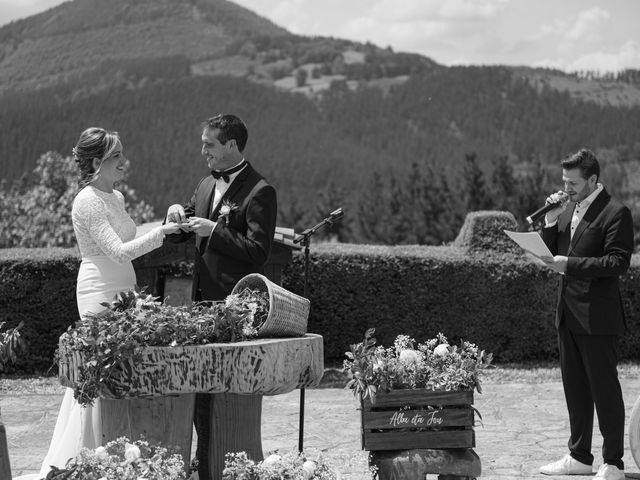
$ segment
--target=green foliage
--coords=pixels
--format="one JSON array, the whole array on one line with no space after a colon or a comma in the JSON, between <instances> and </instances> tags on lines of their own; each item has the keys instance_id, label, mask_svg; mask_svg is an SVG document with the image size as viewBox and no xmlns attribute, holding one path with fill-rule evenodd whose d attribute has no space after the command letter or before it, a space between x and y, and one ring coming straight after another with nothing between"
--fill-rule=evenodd
<instances>
[{"instance_id":1,"label":"green foliage","mask_svg":"<svg viewBox=\"0 0 640 480\"><path fill-rule=\"evenodd\" d=\"M311 302L308 331L323 335L325 360L328 364L341 362L350 345L360 342L365 329L375 327L380 344L391 344L398 335L405 334L418 339L433 338L439 332L446 332L453 345L469 338L492 353L497 362L547 361L557 357L557 342L554 324L558 276L519 253L510 253L506 246L496 241L497 249L471 249L466 246L383 246L330 243L314 243L311 248L308 296ZM74 251L58 249L0 249L0 321L12 328L25 321L21 332L29 347L29 354L18 358L11 370L28 373L46 371L51 365L58 338L78 317L74 292L79 260ZM621 278L621 292L629 332L620 339L620 358L638 360L640 356L640 258L633 256L630 271ZM283 287L302 296L304 283L304 253L295 252L292 263L284 268ZM480 223L485 231L492 224L483 220L488 215L482 212L473 223ZM492 228L501 229L506 225L497 220Z\"/></svg>"},{"instance_id":2,"label":"green foliage","mask_svg":"<svg viewBox=\"0 0 640 480\"><path fill-rule=\"evenodd\" d=\"M237 112L247 123L250 131L246 157L278 190L279 224L304 230L321 220L316 210L328 206L322 192L331 187L330 196L345 209L339 240L347 242L394 244L423 243L437 245L453 241L468 211L482 208L511 211L525 230L524 218L560 185L559 159L580 147L589 146L604 160L603 181L608 190L628 203L640 228L640 131L633 127L640 123L640 107L619 108L575 101L567 94L536 87L505 68L434 68L411 74L407 81L384 90L362 84L353 91L344 81L336 82L317 99L288 93L238 77L192 77L185 74L187 57L173 56L144 63L146 68L136 70L134 61L105 63L121 74L112 86L101 66L96 66L96 78L76 94L71 85L0 97L0 123L8 127L0 131L0 177L17 179L43 151L67 152L80 131L88 125L100 125L120 131L133 168L128 182L161 215L171 203L188 201L198 180L208 173L199 153L199 122L213 114L210 105L216 105L216 110ZM289 37L273 41L269 48L289 50L301 58L314 41ZM145 80L145 69L160 73L165 65L167 72L184 72L173 76ZM379 58L362 46L345 43L335 46L335 50L358 49L368 58ZM282 75L294 71L289 54L284 54ZM380 58L394 58L386 51ZM61 107L68 114L59 116Z\"/></svg>"},{"instance_id":3,"label":"green foliage","mask_svg":"<svg viewBox=\"0 0 640 480\"><path fill-rule=\"evenodd\" d=\"M18 326L7 330L3 332L1 331L4 325L4 322L0 322L0 372L4 371L6 365L16 363L18 356L22 355L26 353L26 345L19 331L23 326L25 322L21 322Z\"/></svg>"},{"instance_id":4,"label":"green foliage","mask_svg":"<svg viewBox=\"0 0 640 480\"><path fill-rule=\"evenodd\" d=\"M481 372L491 364L493 356L468 341L461 341L460 347L449 345L447 338L441 333L423 343L416 343L416 340L406 335L398 335L394 341L393 347L385 348L381 345L376 346L375 329L371 328L366 331L363 342L352 345L346 353L347 358L344 362L344 370L349 372L352 378L346 386L353 390L354 395L363 398L370 397L373 404L378 390L387 392L399 389L424 389L440 391L465 390L477 390L482 393L480 376Z\"/></svg>"},{"instance_id":5,"label":"green foliage","mask_svg":"<svg viewBox=\"0 0 640 480\"><path fill-rule=\"evenodd\" d=\"M5 323L7 328L13 328L23 323L20 333L28 348L28 355L18 356L14 365L5 365L5 370L18 372L45 373L53 366L53 356L60 336L78 317L75 294L75 287L80 261L75 249L44 248L40 249L0 249L0 323Z\"/></svg>"},{"instance_id":6,"label":"green foliage","mask_svg":"<svg viewBox=\"0 0 640 480\"><path fill-rule=\"evenodd\" d=\"M313 247L310 260L309 298L311 303L308 331L323 335L326 361L339 361L352 344L362 341L362 331L374 326L380 344L392 344L397 335L406 334L416 338L433 338L439 332L445 332L454 344L463 339L470 339L492 353L496 361L507 362L546 360L557 357L554 322L557 277L523 256L499 252L476 252L469 254L456 247L398 246L394 247L344 244L324 244ZM296 254L291 265L285 267L283 287L301 295L304 282L304 255ZM630 350L621 350L621 356L629 359ZM637 321L627 318L630 325ZM640 338L632 335L637 343Z\"/></svg>"},{"instance_id":7,"label":"green foliage","mask_svg":"<svg viewBox=\"0 0 640 480\"><path fill-rule=\"evenodd\" d=\"M4 213L0 219L0 248L21 247L35 248L44 247L69 247L76 244L71 217L72 203L78 190L77 183L78 174L76 165L72 157L64 157L54 152L48 152L39 158L36 167L30 175L24 177L7 188L0 188L0 210ZM143 201L138 201L135 191L125 184L119 186L125 196L125 205L129 213L137 223L145 222L153 220L153 209Z\"/></svg>"},{"instance_id":8,"label":"green foliage","mask_svg":"<svg viewBox=\"0 0 640 480\"><path fill-rule=\"evenodd\" d=\"M319 455L314 456L313 460L304 452L293 451L281 454L272 454L262 461L256 462L248 458L247 453L243 452L231 452L226 454L222 480L274 480L291 479L320 480L337 480L341 478L332 464Z\"/></svg>"},{"instance_id":9,"label":"green foliage","mask_svg":"<svg viewBox=\"0 0 640 480\"><path fill-rule=\"evenodd\" d=\"M100 396L119 399L126 394L127 383L120 380L129 363L139 362L141 348L153 346L178 346L241 341L256 337L259 327L263 324L269 309L268 294L246 290L228 297L226 302L195 304L191 306L171 306L157 302L155 298L139 290L120 292L112 303L103 304L107 309L97 314L87 314L80 319L60 337L58 356L61 361L66 361L77 353L83 361L78 367L78 379L73 385L75 399L82 405L92 404L94 399Z\"/></svg>"},{"instance_id":10,"label":"green foliage","mask_svg":"<svg viewBox=\"0 0 640 480\"><path fill-rule=\"evenodd\" d=\"M514 242L503 233L503 230L517 230L518 225L514 216L509 212L483 211L467 213L466 219L453 245L462 248L467 249L470 253L474 251L498 251L518 254L522 251Z\"/></svg>"},{"instance_id":11,"label":"green foliage","mask_svg":"<svg viewBox=\"0 0 640 480\"><path fill-rule=\"evenodd\" d=\"M143 439L131 440L126 437L120 437L94 449L82 448L76 457L72 459L62 468L53 466L45 480L76 480L99 479L138 480L142 478L149 480L186 480L184 461L181 455L173 449L168 449L163 445L150 443Z\"/></svg>"}]
</instances>

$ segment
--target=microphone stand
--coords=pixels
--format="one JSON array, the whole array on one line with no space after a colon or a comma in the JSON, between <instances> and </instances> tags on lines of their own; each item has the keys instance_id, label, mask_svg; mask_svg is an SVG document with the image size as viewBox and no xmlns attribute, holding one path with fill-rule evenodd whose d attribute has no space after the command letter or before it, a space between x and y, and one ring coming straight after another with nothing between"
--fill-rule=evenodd
<instances>
[{"instance_id":1,"label":"microphone stand","mask_svg":"<svg viewBox=\"0 0 640 480\"><path fill-rule=\"evenodd\" d=\"M305 230L293 240L294 244L300 244L304 245L304 254L305 258L304 269L304 297L308 298L310 251L311 236L326 225L333 225L334 221L345 215L341 207L332 212L318 224L310 228ZM305 388L300 388L300 405L299 428L299 433L298 450L301 454L303 450L304 426L304 414Z\"/></svg>"}]
</instances>

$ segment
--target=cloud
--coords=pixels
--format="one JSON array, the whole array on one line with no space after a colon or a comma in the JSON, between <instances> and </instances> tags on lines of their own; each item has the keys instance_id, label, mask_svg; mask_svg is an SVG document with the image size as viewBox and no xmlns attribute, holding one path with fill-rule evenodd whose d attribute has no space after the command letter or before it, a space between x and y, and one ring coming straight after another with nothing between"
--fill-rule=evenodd
<instances>
[{"instance_id":1,"label":"cloud","mask_svg":"<svg viewBox=\"0 0 640 480\"><path fill-rule=\"evenodd\" d=\"M603 21L610 19L610 14L608 11L598 7L594 7L590 9L580 12L574 25L565 33L565 38L572 41L578 41L587 38L593 37L593 30Z\"/></svg>"},{"instance_id":2,"label":"cloud","mask_svg":"<svg viewBox=\"0 0 640 480\"><path fill-rule=\"evenodd\" d=\"M551 67L571 72L580 71L615 72L627 69L636 69L640 62L640 44L634 41L630 40L621 45L619 49L612 51L606 51L592 52L584 54L570 60L560 58L552 59L545 59L535 63L534 66L545 67Z\"/></svg>"},{"instance_id":3,"label":"cloud","mask_svg":"<svg viewBox=\"0 0 640 480\"><path fill-rule=\"evenodd\" d=\"M594 33L599 25L608 20L611 16L610 12L599 7L595 7L580 12L576 15L571 17L553 19L551 23L542 24L539 30L539 36L559 35L563 40L574 42L587 39L591 40L595 37Z\"/></svg>"},{"instance_id":4,"label":"cloud","mask_svg":"<svg viewBox=\"0 0 640 480\"><path fill-rule=\"evenodd\" d=\"M483 21L493 17L504 10L511 0L376 0L371 10L371 16L393 22L403 22L426 21L432 22L441 21L459 22L464 21Z\"/></svg>"},{"instance_id":5,"label":"cloud","mask_svg":"<svg viewBox=\"0 0 640 480\"><path fill-rule=\"evenodd\" d=\"M467 21L472 20L486 20L494 17L503 11L508 5L511 0L443 0L440 10L440 14L445 18L459 21L462 20Z\"/></svg>"}]
</instances>

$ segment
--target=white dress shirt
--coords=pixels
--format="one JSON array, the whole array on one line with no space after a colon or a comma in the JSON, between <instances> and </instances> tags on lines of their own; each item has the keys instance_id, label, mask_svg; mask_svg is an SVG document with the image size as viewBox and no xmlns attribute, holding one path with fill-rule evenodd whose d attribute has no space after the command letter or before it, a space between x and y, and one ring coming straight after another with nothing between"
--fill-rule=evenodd
<instances>
[{"instance_id":1,"label":"white dress shirt","mask_svg":"<svg viewBox=\"0 0 640 480\"><path fill-rule=\"evenodd\" d=\"M229 175L229 183L225 182L222 178L216 180L214 195L214 197L211 208L212 213L220 202L222 198L231 185L235 179L246 167L246 165L242 169ZM246 160L243 158L240 162L233 167L229 168L234 168Z\"/></svg>"},{"instance_id":2,"label":"white dress shirt","mask_svg":"<svg viewBox=\"0 0 640 480\"><path fill-rule=\"evenodd\" d=\"M603 189L602 184L598 183L596 189L586 198L580 202L577 202L574 209L572 218L571 223L571 228L570 233L572 239L578 225L584 216L589 207L593 202L598 195Z\"/></svg>"}]
</instances>

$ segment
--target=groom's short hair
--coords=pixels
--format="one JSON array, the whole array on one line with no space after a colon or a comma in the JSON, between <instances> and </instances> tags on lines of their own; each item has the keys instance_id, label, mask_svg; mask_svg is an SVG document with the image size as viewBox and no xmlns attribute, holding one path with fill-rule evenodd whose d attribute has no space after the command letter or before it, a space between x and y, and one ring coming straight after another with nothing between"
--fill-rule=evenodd
<instances>
[{"instance_id":1,"label":"groom's short hair","mask_svg":"<svg viewBox=\"0 0 640 480\"><path fill-rule=\"evenodd\" d=\"M242 152L247 144L248 134L247 128L243 121L238 117L231 114L220 114L206 120L202 125L204 129L218 130L218 141L224 145L227 141L232 139L235 140L239 151Z\"/></svg>"}]
</instances>

